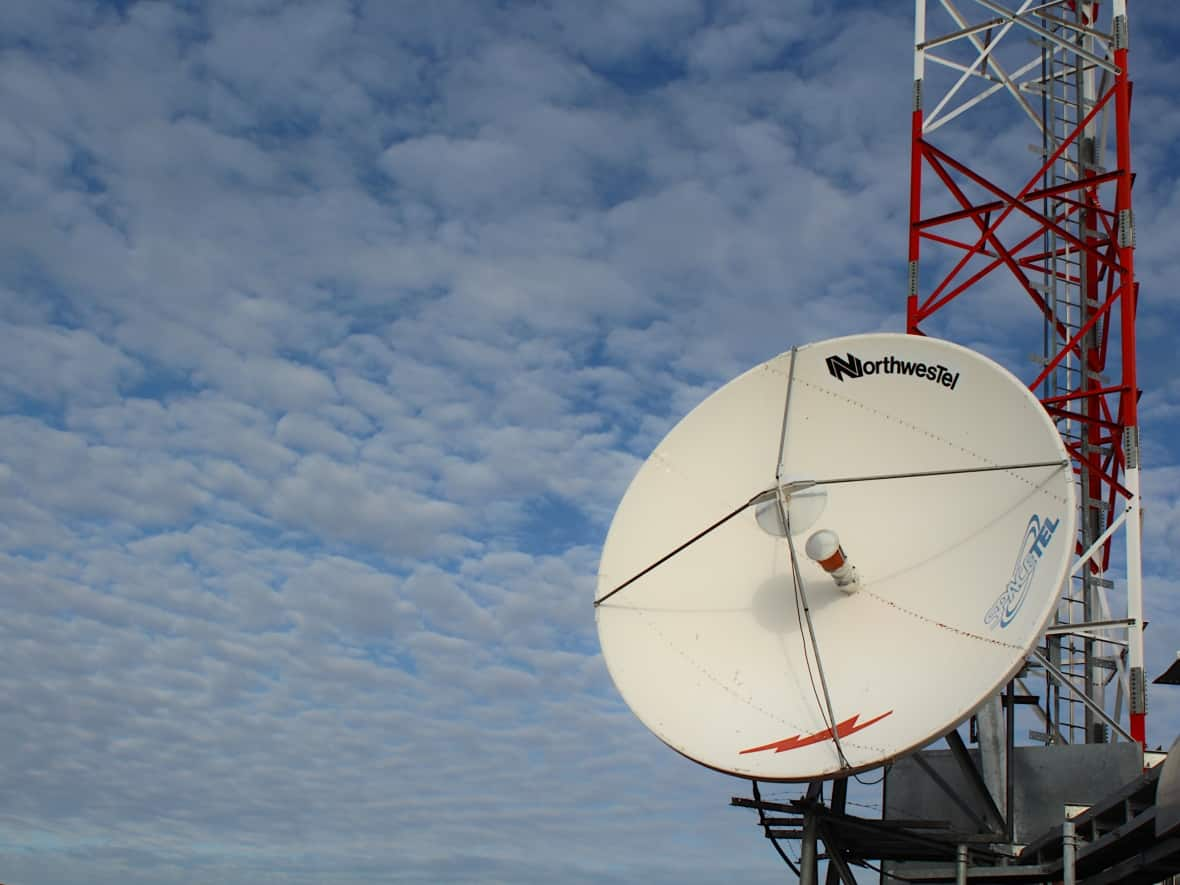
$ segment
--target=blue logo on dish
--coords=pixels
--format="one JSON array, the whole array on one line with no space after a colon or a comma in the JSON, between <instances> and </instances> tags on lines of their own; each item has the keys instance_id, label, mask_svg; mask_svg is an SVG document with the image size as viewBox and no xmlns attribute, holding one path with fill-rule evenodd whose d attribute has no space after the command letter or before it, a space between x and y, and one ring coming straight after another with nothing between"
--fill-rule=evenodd
<instances>
[{"instance_id":1,"label":"blue logo on dish","mask_svg":"<svg viewBox=\"0 0 1180 885\"><path fill-rule=\"evenodd\" d=\"M1059 520L1053 520L1034 515L1030 519L1025 531L1013 571L1013 575L1006 588L987 612L984 622L993 629L1007 627L1018 613L1027 597L1036 569L1059 524Z\"/></svg>"}]
</instances>

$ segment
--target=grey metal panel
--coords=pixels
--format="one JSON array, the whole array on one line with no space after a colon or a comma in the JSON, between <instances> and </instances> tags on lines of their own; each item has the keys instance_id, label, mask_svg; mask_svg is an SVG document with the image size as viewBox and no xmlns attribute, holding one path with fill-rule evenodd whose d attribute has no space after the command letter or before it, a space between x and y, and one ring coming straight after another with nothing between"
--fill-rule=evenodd
<instances>
[{"instance_id":1,"label":"grey metal panel","mask_svg":"<svg viewBox=\"0 0 1180 885\"><path fill-rule=\"evenodd\" d=\"M1013 763L1015 826L1014 838L1017 843L1026 843L1062 821L1066 804L1090 805L1137 777L1142 771L1141 749L1136 743L1083 744L1015 748ZM958 795L951 798L912 756L901 759L887 772L884 818L928 818L949 820L954 831L968 833L976 831L978 826L961 807L962 797L971 795L969 787L948 751L934 750L920 753L924 765L931 767ZM978 750L970 752L978 762Z\"/></svg>"},{"instance_id":2,"label":"grey metal panel","mask_svg":"<svg viewBox=\"0 0 1180 885\"><path fill-rule=\"evenodd\" d=\"M1171 746L1157 782L1156 799L1157 813L1155 823L1156 838L1162 838L1180 828L1180 751L1180 737Z\"/></svg>"}]
</instances>

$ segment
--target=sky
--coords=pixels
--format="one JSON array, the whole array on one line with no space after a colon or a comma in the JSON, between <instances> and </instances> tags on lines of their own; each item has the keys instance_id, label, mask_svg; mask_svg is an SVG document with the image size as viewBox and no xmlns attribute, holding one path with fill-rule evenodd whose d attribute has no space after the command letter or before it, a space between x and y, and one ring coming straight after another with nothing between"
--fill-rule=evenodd
<instances>
[{"instance_id":1,"label":"sky","mask_svg":"<svg viewBox=\"0 0 1180 885\"><path fill-rule=\"evenodd\" d=\"M727 807L748 785L678 758L638 723L613 688L599 652L591 604L600 545L619 497L646 456L677 419L728 378L795 345L848 333L903 330L912 31L910 4L765 0L378 0L130 2L8 0L0 46L0 879L7 883L618 882L783 882L784 869L746 811ZM1180 540L1180 356L1171 336L1179 312L1180 30L1166 9L1134 5L1132 21L1143 425L1149 679L1180 647L1180 574L1168 554ZM1010 318L981 308L962 340L1003 355ZM1180 700L1153 691L1148 740L1167 746L1180 731Z\"/></svg>"}]
</instances>

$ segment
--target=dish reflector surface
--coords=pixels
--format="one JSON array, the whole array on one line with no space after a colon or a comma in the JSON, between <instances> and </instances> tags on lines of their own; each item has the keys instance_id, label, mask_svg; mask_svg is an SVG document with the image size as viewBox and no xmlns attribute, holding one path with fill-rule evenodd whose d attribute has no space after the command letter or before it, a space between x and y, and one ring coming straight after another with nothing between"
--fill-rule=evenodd
<instances>
[{"instance_id":1,"label":"dish reflector surface","mask_svg":"<svg viewBox=\"0 0 1180 885\"><path fill-rule=\"evenodd\" d=\"M873 333L815 343L781 355L736 378L703 401L665 437L632 481L611 524L602 556L595 600L600 640L609 671L629 707L667 745L703 765L740 776L769 780L807 780L873 768L948 732L1012 677L1045 629L1070 563L1076 528L1074 479L1060 435L1036 398L1008 371L971 350L938 339ZM803 550L807 537L823 529L834 531L860 582L856 592L844 592Z\"/></svg>"}]
</instances>

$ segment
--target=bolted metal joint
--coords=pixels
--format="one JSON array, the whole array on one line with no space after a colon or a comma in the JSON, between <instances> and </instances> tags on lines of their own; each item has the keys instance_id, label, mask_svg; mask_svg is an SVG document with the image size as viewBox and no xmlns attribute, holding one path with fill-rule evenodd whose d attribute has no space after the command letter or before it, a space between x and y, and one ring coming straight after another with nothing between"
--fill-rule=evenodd
<instances>
[{"instance_id":1,"label":"bolted metal joint","mask_svg":"<svg viewBox=\"0 0 1180 885\"><path fill-rule=\"evenodd\" d=\"M918 293L918 261L910 261L908 264L908 294L915 297Z\"/></svg>"},{"instance_id":2,"label":"bolted metal joint","mask_svg":"<svg viewBox=\"0 0 1180 885\"><path fill-rule=\"evenodd\" d=\"M1129 426L1124 429L1122 444L1127 468L1139 468L1139 430L1137 426Z\"/></svg>"},{"instance_id":3,"label":"bolted metal joint","mask_svg":"<svg viewBox=\"0 0 1180 885\"><path fill-rule=\"evenodd\" d=\"M913 96L913 110L918 111L922 109L922 78L914 79Z\"/></svg>"},{"instance_id":4,"label":"bolted metal joint","mask_svg":"<svg viewBox=\"0 0 1180 885\"><path fill-rule=\"evenodd\" d=\"M1129 32L1126 15L1120 15L1113 18L1113 46L1115 50L1121 49L1125 49L1129 47Z\"/></svg>"},{"instance_id":5,"label":"bolted metal joint","mask_svg":"<svg viewBox=\"0 0 1180 885\"><path fill-rule=\"evenodd\" d=\"M1118 217L1118 245L1121 247L1129 247L1134 248L1135 244L1135 237L1134 220L1132 210L1128 209L1119 210Z\"/></svg>"},{"instance_id":6,"label":"bolted metal joint","mask_svg":"<svg viewBox=\"0 0 1180 885\"><path fill-rule=\"evenodd\" d=\"M1131 667L1130 672L1130 689L1129 710L1130 714L1147 714L1145 679L1143 667ZM1137 625L1135 629L1141 629Z\"/></svg>"}]
</instances>

